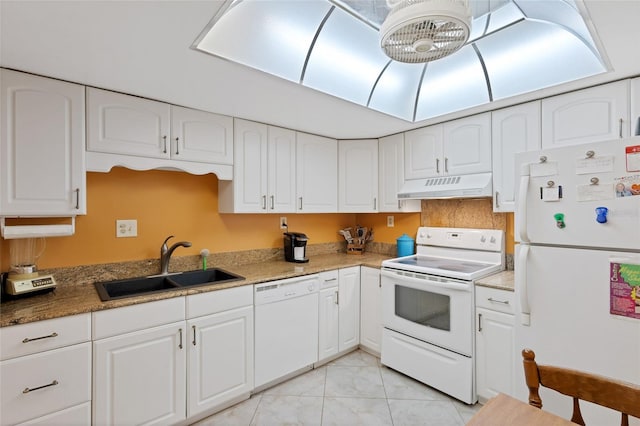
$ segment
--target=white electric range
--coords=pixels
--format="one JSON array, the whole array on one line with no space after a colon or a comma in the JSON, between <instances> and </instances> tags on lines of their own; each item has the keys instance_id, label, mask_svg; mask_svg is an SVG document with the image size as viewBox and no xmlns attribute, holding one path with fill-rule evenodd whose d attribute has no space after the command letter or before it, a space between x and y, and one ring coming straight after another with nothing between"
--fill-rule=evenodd
<instances>
[{"instance_id":1,"label":"white electric range","mask_svg":"<svg viewBox=\"0 0 640 426\"><path fill-rule=\"evenodd\" d=\"M381 351L381 363L472 405L476 401L474 356L475 352L474 337L474 288L476 280L505 269L504 232L500 230L428 227L421 227L417 230L415 255L386 260L382 262L381 276L383 303L383 339Z\"/></svg>"}]
</instances>

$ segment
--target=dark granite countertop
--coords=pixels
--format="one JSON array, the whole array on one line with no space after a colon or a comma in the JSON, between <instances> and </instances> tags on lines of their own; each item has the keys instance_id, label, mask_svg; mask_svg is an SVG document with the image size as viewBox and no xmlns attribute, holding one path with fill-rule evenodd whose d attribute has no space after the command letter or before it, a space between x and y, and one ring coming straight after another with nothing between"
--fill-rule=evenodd
<instances>
[{"instance_id":1,"label":"dark granite countertop","mask_svg":"<svg viewBox=\"0 0 640 426\"><path fill-rule=\"evenodd\" d=\"M78 276L66 276L60 279L55 291L15 300L3 300L0 306L0 327L3 327L66 316L91 312L137 304L158 300L206 292L311 274L335 269L361 265L379 268L382 261L392 256L373 253L366 253L362 255L349 255L342 253L314 255L308 263L290 263L283 260L271 260L241 265L214 265L230 272L243 276L244 280L165 292L154 293L105 302L101 301L93 284L97 279L85 275L81 269L77 272ZM102 272L99 281L123 278L122 276L112 276Z\"/></svg>"}]
</instances>

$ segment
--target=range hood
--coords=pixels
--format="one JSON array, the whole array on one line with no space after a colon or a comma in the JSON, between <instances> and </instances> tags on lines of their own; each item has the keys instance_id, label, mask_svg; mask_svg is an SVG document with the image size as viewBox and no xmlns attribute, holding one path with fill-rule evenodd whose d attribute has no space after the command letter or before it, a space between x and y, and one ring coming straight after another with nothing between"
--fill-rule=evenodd
<instances>
[{"instance_id":1,"label":"range hood","mask_svg":"<svg viewBox=\"0 0 640 426\"><path fill-rule=\"evenodd\" d=\"M437 177L423 179L409 180L404 183L401 190L398 194L398 199L432 199L455 198L471 198L492 197L492 173L482 173L480 174L473 174L453 176Z\"/></svg>"}]
</instances>

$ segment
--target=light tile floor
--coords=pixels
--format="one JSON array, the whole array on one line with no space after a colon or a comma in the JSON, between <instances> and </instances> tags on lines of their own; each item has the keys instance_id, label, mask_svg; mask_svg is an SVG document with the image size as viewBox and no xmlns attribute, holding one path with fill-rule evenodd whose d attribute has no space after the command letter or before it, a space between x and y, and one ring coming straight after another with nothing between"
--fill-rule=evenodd
<instances>
[{"instance_id":1,"label":"light tile floor","mask_svg":"<svg viewBox=\"0 0 640 426\"><path fill-rule=\"evenodd\" d=\"M423 426L463 426L479 408L480 404L470 406L380 364L379 359L361 350L357 350L321 367L254 395L249 399L201 421L194 425L200 426L307 425L363 425L370 426L381 425L404 426L418 425Z\"/></svg>"}]
</instances>

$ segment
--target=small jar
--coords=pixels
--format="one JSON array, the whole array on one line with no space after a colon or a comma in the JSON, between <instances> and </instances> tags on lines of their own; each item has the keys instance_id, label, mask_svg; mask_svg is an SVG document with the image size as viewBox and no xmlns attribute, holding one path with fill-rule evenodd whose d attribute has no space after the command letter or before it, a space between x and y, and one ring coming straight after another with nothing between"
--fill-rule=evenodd
<instances>
[{"instance_id":1,"label":"small jar","mask_svg":"<svg viewBox=\"0 0 640 426\"><path fill-rule=\"evenodd\" d=\"M408 234L403 234L401 237L397 238L397 256L400 257L409 256L414 254L415 240L407 235Z\"/></svg>"}]
</instances>

